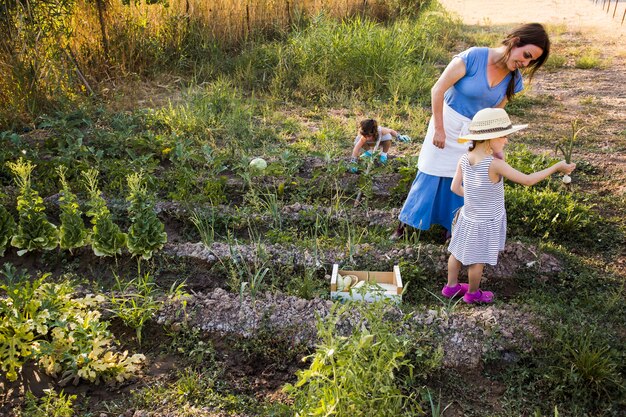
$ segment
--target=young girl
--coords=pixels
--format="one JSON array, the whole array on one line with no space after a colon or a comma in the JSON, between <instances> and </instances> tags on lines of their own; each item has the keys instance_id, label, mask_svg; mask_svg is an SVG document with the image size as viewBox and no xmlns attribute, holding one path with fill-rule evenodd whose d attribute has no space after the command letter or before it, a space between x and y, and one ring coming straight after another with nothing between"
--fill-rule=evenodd
<instances>
[{"instance_id":1,"label":"young girl","mask_svg":"<svg viewBox=\"0 0 626 417\"><path fill-rule=\"evenodd\" d=\"M531 186L557 172L568 174L572 172L576 165L561 161L546 169L528 175L514 169L503 160L492 156L502 151L507 142L507 135L527 127L527 125L512 125L508 115L503 108L487 108L477 112L470 124L470 134L460 137L459 141L473 141L467 153L460 158L450 189L456 194L464 198L464 204L458 212L456 222L452 227L452 235L448 250L451 254L448 263L448 283L442 290L444 297L462 296L466 303L492 302L494 293L487 291L481 291L479 287L485 264L496 265L499 253L504 247L506 236L506 216L504 200L504 178L520 184ZM462 265L468 265L469 284L458 284L458 277Z\"/></svg>"},{"instance_id":2,"label":"young girl","mask_svg":"<svg viewBox=\"0 0 626 417\"><path fill-rule=\"evenodd\" d=\"M350 172L358 172L356 165L361 148L365 150L362 157L372 157L371 150L380 138L380 144L382 151L379 158L381 163L385 164L388 158L387 153L390 149L392 137L395 137L398 141L405 142L411 141L407 135L401 135L396 131L392 129L384 127L378 125L377 121L373 119L365 119L360 122L359 130L354 142L354 147L351 156L351 163Z\"/></svg>"}]
</instances>

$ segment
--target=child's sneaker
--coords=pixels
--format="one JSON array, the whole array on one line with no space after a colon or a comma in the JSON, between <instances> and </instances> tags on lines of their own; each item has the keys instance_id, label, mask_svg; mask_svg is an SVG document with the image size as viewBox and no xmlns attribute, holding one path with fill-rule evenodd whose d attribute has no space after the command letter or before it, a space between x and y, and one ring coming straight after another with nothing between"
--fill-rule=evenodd
<instances>
[{"instance_id":1,"label":"child's sneaker","mask_svg":"<svg viewBox=\"0 0 626 417\"><path fill-rule=\"evenodd\" d=\"M473 293L466 292L463 298L464 301L469 304L478 303L492 303L494 296L493 292L479 290Z\"/></svg>"},{"instance_id":2,"label":"child's sneaker","mask_svg":"<svg viewBox=\"0 0 626 417\"><path fill-rule=\"evenodd\" d=\"M459 283L455 286L451 287L447 285L444 286L441 292L443 296L447 298L451 298L457 296L463 296L467 293L469 286L469 284L463 283Z\"/></svg>"},{"instance_id":3,"label":"child's sneaker","mask_svg":"<svg viewBox=\"0 0 626 417\"><path fill-rule=\"evenodd\" d=\"M363 158L371 158L372 156L372 152L368 150L368 151L363 152L360 157Z\"/></svg>"},{"instance_id":4,"label":"child's sneaker","mask_svg":"<svg viewBox=\"0 0 626 417\"><path fill-rule=\"evenodd\" d=\"M388 156L386 155L381 154L379 158L381 163L384 164L387 162L388 158Z\"/></svg>"}]
</instances>

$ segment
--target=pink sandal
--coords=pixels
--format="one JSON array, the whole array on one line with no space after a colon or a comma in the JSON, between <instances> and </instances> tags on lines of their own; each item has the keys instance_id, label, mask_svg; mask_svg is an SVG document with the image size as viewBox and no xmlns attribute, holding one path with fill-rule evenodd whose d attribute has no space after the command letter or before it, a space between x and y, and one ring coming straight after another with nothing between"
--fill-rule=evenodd
<instances>
[{"instance_id":1,"label":"pink sandal","mask_svg":"<svg viewBox=\"0 0 626 417\"><path fill-rule=\"evenodd\" d=\"M478 303L491 303L494 298L493 292L487 291L483 291L479 289L479 290L473 293L466 292L463 298L464 301L469 304Z\"/></svg>"},{"instance_id":2,"label":"pink sandal","mask_svg":"<svg viewBox=\"0 0 626 417\"><path fill-rule=\"evenodd\" d=\"M441 292L444 297L448 298L452 298L456 296L464 296L468 290L469 286L469 284L464 284L466 283L459 284L459 283L455 286L451 287L447 285L444 286Z\"/></svg>"}]
</instances>

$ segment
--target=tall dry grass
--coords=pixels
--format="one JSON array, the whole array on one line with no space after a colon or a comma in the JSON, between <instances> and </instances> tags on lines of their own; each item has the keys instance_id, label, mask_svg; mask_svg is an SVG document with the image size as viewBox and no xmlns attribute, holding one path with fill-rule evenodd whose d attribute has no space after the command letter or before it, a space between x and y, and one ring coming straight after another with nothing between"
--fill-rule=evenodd
<instances>
[{"instance_id":1,"label":"tall dry grass","mask_svg":"<svg viewBox=\"0 0 626 417\"><path fill-rule=\"evenodd\" d=\"M99 82L130 74L151 75L166 71L187 71L208 78L228 68L230 54L242 45L258 39L275 39L283 37L293 28L306 25L312 17L322 12L328 17L340 17L361 14L380 20L394 16L404 10L418 10L427 0L170 0L165 3L148 4L144 1L124 3L120 0L108 0L103 10L96 9L99 2L91 0L51 0L35 4L42 9L37 20L25 18L26 7L1 8L0 25L0 130L13 125L32 121L38 114L51 111L65 103L75 104L77 99L97 93ZM51 11L60 5L67 11L61 20ZM23 6L31 3L25 0L14 0L10 4ZM16 33L20 36L7 36Z\"/></svg>"}]
</instances>

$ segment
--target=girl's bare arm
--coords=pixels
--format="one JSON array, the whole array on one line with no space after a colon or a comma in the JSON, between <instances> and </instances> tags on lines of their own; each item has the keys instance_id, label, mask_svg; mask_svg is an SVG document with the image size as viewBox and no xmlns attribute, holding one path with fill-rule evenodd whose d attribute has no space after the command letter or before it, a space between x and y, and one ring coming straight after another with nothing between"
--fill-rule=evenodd
<instances>
[{"instance_id":1,"label":"girl's bare arm","mask_svg":"<svg viewBox=\"0 0 626 417\"><path fill-rule=\"evenodd\" d=\"M568 164L563 160L543 170L530 174L525 174L515 169L503 160L498 159L494 159L489 168L489 174L490 178L494 183L498 181L500 175L516 183L528 186L531 186L543 180L556 172L560 172L568 174L574 170L576 166L574 163Z\"/></svg>"}]
</instances>

